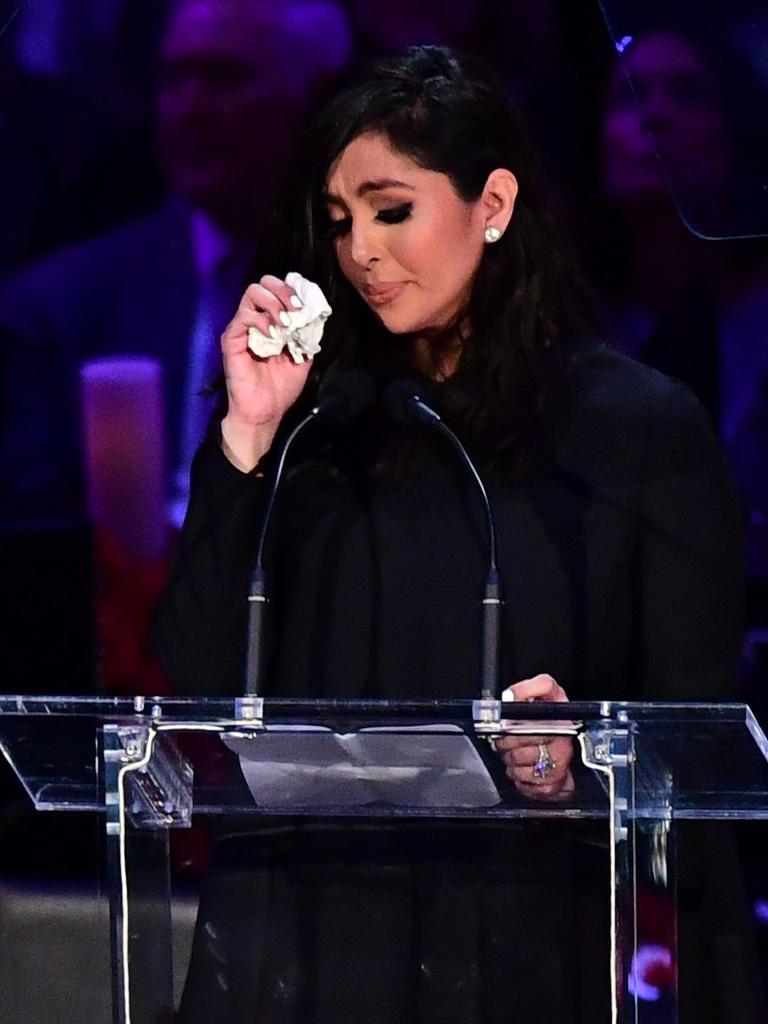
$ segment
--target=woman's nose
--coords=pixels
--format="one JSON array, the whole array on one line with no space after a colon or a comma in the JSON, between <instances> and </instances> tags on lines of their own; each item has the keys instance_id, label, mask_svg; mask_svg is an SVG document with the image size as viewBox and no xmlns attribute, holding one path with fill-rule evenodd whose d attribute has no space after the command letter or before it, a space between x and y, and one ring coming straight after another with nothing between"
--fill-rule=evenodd
<instances>
[{"instance_id":1,"label":"woman's nose","mask_svg":"<svg viewBox=\"0 0 768 1024\"><path fill-rule=\"evenodd\" d=\"M353 226L351 234L351 256L353 260L358 266L367 267L373 259L377 258L379 247L375 238L375 232L363 227Z\"/></svg>"}]
</instances>

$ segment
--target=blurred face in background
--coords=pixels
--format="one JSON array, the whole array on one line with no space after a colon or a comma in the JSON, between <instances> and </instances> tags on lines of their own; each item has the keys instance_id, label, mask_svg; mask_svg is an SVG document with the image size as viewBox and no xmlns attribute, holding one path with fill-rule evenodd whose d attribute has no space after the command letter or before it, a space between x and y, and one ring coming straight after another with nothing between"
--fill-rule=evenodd
<instances>
[{"instance_id":1,"label":"blurred face in background","mask_svg":"<svg viewBox=\"0 0 768 1024\"><path fill-rule=\"evenodd\" d=\"M715 78L696 48L686 40L670 32L659 31L644 36L630 46L616 70L609 91L603 125L603 170L605 191L611 200L629 205L668 196L668 190L659 161L660 157L673 189L683 198L718 194L725 184L730 164L729 133ZM631 77L634 94L627 81L627 72Z\"/></svg>"},{"instance_id":2,"label":"blurred face in background","mask_svg":"<svg viewBox=\"0 0 768 1024\"><path fill-rule=\"evenodd\" d=\"M250 222L250 205L270 206L276 186L291 158L311 106L314 70L307 59L310 40L317 49L335 41L316 37L317 23L309 19L289 19L291 4L271 4L258 0L182 0L172 13L163 48L158 107L160 153L170 186L198 207L232 225L241 210L243 221ZM300 40L302 33L316 38Z\"/></svg>"}]
</instances>

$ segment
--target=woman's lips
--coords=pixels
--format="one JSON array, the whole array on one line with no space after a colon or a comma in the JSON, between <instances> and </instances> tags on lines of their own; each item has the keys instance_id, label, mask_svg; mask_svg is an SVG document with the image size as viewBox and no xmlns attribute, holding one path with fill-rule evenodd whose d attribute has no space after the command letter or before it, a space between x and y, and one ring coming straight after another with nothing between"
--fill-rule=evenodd
<instances>
[{"instance_id":1,"label":"woman's lips","mask_svg":"<svg viewBox=\"0 0 768 1024\"><path fill-rule=\"evenodd\" d=\"M408 282L398 282L390 284L373 287L364 287L363 294L367 302L373 306L382 306L390 303L400 296L406 287Z\"/></svg>"}]
</instances>

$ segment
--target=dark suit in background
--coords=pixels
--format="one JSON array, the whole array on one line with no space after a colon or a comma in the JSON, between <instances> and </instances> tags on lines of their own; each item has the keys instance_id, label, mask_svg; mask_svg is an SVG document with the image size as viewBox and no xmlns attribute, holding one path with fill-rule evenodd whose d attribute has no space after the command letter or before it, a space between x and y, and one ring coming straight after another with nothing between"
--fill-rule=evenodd
<instances>
[{"instance_id":1,"label":"dark suit in background","mask_svg":"<svg viewBox=\"0 0 768 1024\"><path fill-rule=\"evenodd\" d=\"M173 461L177 456L183 385L196 289L196 282L186 209L175 203L150 216L109 235L59 252L7 282L0 294L0 337L2 344L3 427L1 469L4 520L31 525L75 520L84 516L81 456L78 369L83 360L115 355L139 355L157 358L163 367L169 449Z\"/></svg>"},{"instance_id":2,"label":"dark suit in background","mask_svg":"<svg viewBox=\"0 0 768 1024\"><path fill-rule=\"evenodd\" d=\"M78 370L83 361L103 357L140 355L158 360L163 372L169 498L178 464L183 408L187 399L207 405L209 400L186 393L189 354L197 301L198 281L190 232L190 212L182 202L175 202L142 220L103 237L59 252L8 281L0 292L0 378L2 389L2 425L0 444L0 540L7 569L16 583L3 664L10 688L23 692L85 692L93 688L100 673L94 630L93 596L97 583L90 524L85 506ZM68 598L47 615L41 615L40 592L42 581L66 581ZM227 303L234 305L241 281L236 277ZM210 344L213 351L219 338L212 330Z\"/></svg>"}]
</instances>

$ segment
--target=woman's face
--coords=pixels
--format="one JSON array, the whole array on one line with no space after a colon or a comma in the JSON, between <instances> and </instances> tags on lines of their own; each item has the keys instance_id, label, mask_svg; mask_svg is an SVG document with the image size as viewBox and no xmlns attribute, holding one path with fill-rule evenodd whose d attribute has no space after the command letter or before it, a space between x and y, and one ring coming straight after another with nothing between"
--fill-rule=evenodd
<instances>
[{"instance_id":1,"label":"woman's face","mask_svg":"<svg viewBox=\"0 0 768 1024\"><path fill-rule=\"evenodd\" d=\"M340 270L392 334L428 334L442 332L456 323L467 304L483 253L487 212L482 201L467 203L460 198L446 174L425 170L391 147L385 135L368 133L352 141L331 168L326 185L326 198Z\"/></svg>"}]
</instances>

